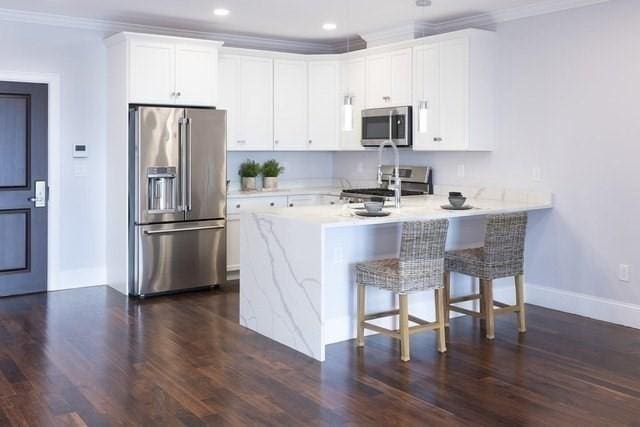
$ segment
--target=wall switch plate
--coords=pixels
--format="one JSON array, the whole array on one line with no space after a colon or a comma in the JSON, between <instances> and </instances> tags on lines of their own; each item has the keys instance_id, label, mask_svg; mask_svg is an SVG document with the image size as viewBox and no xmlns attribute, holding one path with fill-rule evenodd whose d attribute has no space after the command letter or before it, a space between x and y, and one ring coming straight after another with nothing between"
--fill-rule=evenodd
<instances>
[{"instance_id":1,"label":"wall switch plate","mask_svg":"<svg viewBox=\"0 0 640 427\"><path fill-rule=\"evenodd\" d=\"M620 264L619 266L618 277L620 281L626 282L630 282L630 266L626 264Z\"/></svg>"},{"instance_id":2,"label":"wall switch plate","mask_svg":"<svg viewBox=\"0 0 640 427\"><path fill-rule=\"evenodd\" d=\"M465 165L463 164L459 164L457 167L457 177L460 178L464 178L465 176Z\"/></svg>"},{"instance_id":3,"label":"wall switch plate","mask_svg":"<svg viewBox=\"0 0 640 427\"><path fill-rule=\"evenodd\" d=\"M542 172L540 167L538 166L534 166L532 170L532 175L533 181L538 182L540 182L542 179Z\"/></svg>"}]
</instances>

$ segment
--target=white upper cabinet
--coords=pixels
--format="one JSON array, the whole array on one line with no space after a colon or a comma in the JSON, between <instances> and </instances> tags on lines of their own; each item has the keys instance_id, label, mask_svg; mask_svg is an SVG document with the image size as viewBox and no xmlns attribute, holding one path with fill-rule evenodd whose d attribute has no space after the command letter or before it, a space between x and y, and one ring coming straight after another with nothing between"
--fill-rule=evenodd
<instances>
[{"instance_id":1,"label":"white upper cabinet","mask_svg":"<svg viewBox=\"0 0 640 427\"><path fill-rule=\"evenodd\" d=\"M334 61L308 62L308 65L308 135L308 150L339 150L339 113L340 109L339 96L339 63Z\"/></svg>"},{"instance_id":2,"label":"white upper cabinet","mask_svg":"<svg viewBox=\"0 0 640 427\"><path fill-rule=\"evenodd\" d=\"M395 106L410 105L412 97L412 81L411 77L412 73L412 48L401 49L401 50L368 56L366 60L366 108L375 108L391 106Z\"/></svg>"},{"instance_id":3,"label":"white upper cabinet","mask_svg":"<svg viewBox=\"0 0 640 427\"><path fill-rule=\"evenodd\" d=\"M176 102L185 105L207 105L216 106L217 97L218 49L207 46L202 46L198 44L177 44L175 51L175 78Z\"/></svg>"},{"instance_id":4,"label":"white upper cabinet","mask_svg":"<svg viewBox=\"0 0 640 427\"><path fill-rule=\"evenodd\" d=\"M227 145L229 150L236 151L268 151L273 150L273 60L269 58L232 55L221 55L219 62L219 99L218 108L227 110Z\"/></svg>"},{"instance_id":5,"label":"white upper cabinet","mask_svg":"<svg viewBox=\"0 0 640 427\"><path fill-rule=\"evenodd\" d=\"M175 88L175 44L154 41L145 39L139 40L135 39L130 42L130 66L129 71L130 83L129 98L130 102L168 104L174 102Z\"/></svg>"},{"instance_id":6,"label":"white upper cabinet","mask_svg":"<svg viewBox=\"0 0 640 427\"><path fill-rule=\"evenodd\" d=\"M492 149L494 122L494 79L493 44L492 35L481 32L474 32L467 36L454 38L436 43L417 46L414 50L414 150L445 151L487 151ZM428 122L427 133L418 132L418 106L421 101L428 102Z\"/></svg>"},{"instance_id":7,"label":"white upper cabinet","mask_svg":"<svg viewBox=\"0 0 640 427\"><path fill-rule=\"evenodd\" d=\"M122 41L128 43L128 71L129 83L128 102L135 103L168 104L202 106L215 106L217 98L218 47L223 43L204 40L199 40L131 33L121 33L111 39L115 43Z\"/></svg>"},{"instance_id":8,"label":"white upper cabinet","mask_svg":"<svg viewBox=\"0 0 640 427\"><path fill-rule=\"evenodd\" d=\"M276 150L308 150L308 85L307 62L302 60L286 60L276 59L274 65L274 142Z\"/></svg>"},{"instance_id":9,"label":"white upper cabinet","mask_svg":"<svg viewBox=\"0 0 640 427\"><path fill-rule=\"evenodd\" d=\"M352 111L353 129L349 131L342 130L341 135L341 150L350 151L357 151L364 150L361 144L362 122L361 117L361 113L365 106L366 80L366 63L364 57L350 60L343 62L341 69L341 90L339 98L341 107L344 102L344 97L348 96L352 97ZM340 123L341 129L344 129L344 117L342 113L340 115Z\"/></svg>"}]
</instances>

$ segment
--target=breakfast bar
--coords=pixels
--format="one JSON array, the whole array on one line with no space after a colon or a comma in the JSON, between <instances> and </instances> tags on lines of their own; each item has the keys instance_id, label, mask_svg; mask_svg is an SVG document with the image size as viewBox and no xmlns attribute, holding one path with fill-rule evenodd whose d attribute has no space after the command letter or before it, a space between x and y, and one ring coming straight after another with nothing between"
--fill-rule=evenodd
<instances>
[{"instance_id":1,"label":"breakfast bar","mask_svg":"<svg viewBox=\"0 0 640 427\"><path fill-rule=\"evenodd\" d=\"M349 204L263 210L243 213L240 222L240 323L247 328L320 361L325 361L325 345L354 338L356 334L356 290L353 267L358 262L397 256L401 222L446 218L450 220L446 249L456 249L479 245L483 238L485 216L490 214L539 211L552 208L551 195L533 192L479 189L467 192L472 209L452 211L441 208L447 201L445 194L454 188L442 188L434 195L403 198L401 208L385 208L391 215L378 218L363 218L355 214L363 205ZM395 298L390 293L373 289L367 298L370 310L382 311L395 308ZM410 311L425 319L434 318L432 295L411 301ZM453 278L453 289L468 293L476 285L472 279L461 276ZM379 325L393 327L393 319Z\"/></svg>"}]
</instances>

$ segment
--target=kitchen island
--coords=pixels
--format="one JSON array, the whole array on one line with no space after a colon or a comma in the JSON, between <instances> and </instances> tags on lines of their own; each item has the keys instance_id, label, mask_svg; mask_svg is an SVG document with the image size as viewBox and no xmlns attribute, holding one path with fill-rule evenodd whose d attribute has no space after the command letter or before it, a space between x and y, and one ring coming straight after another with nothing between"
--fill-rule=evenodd
<instances>
[{"instance_id":1,"label":"kitchen island","mask_svg":"<svg viewBox=\"0 0 640 427\"><path fill-rule=\"evenodd\" d=\"M316 206L264 210L242 213L240 224L240 324L248 328L320 361L325 361L325 345L354 338L356 333L356 286L354 282L354 263L397 256L401 222L447 218L451 220L446 249L455 249L483 244L484 217L490 214L551 209L551 195L529 192L476 190L464 193L475 195L467 201L474 209L462 211L451 211L440 208L447 201L445 196L418 196L403 198L401 208L386 208L392 215L379 218L364 218L354 215L358 205ZM372 289L367 294L367 311L384 311L395 307L395 297L388 292ZM432 294L427 292L411 300L410 312L422 318L434 318ZM467 293L476 284L470 279L463 276L453 278L453 288ZM387 319L379 324L386 327L394 327L394 319ZM454 188L441 188L437 193L443 194Z\"/></svg>"}]
</instances>

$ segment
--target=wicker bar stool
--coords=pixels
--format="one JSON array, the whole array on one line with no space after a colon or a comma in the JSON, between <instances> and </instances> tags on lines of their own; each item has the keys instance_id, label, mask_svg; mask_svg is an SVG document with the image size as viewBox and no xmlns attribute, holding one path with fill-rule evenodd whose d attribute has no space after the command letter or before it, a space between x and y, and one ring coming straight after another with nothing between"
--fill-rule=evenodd
<instances>
[{"instance_id":1,"label":"wicker bar stool","mask_svg":"<svg viewBox=\"0 0 640 427\"><path fill-rule=\"evenodd\" d=\"M445 219L422 222L403 223L399 257L356 264L356 279L358 287L358 307L357 346L364 347L364 328L401 340L401 361L410 361L410 334L427 330L436 330L438 334L437 348L439 352L446 352L443 283L445 244L449 222ZM390 291L399 295L399 309L365 315L365 290L368 285ZM436 322L429 322L408 314L408 294L424 291L435 289L436 303ZM367 322L366 321L399 315L400 330L390 330ZM418 324L409 328L409 321Z\"/></svg>"},{"instance_id":2,"label":"wicker bar stool","mask_svg":"<svg viewBox=\"0 0 640 427\"><path fill-rule=\"evenodd\" d=\"M524 299L523 294L523 270L525 237L527 221L527 213L492 215L488 217L484 246L479 248L451 251L446 252L444 281L445 291L445 314L447 325L449 321L450 310L484 319L486 323L486 338L495 339L495 314L517 313L519 332L526 332ZM454 298L450 297L450 271L480 278L480 293ZM501 277L515 277L516 299L516 305L510 305L493 300L493 280ZM454 305L459 302L480 300L480 312L465 309Z\"/></svg>"}]
</instances>

